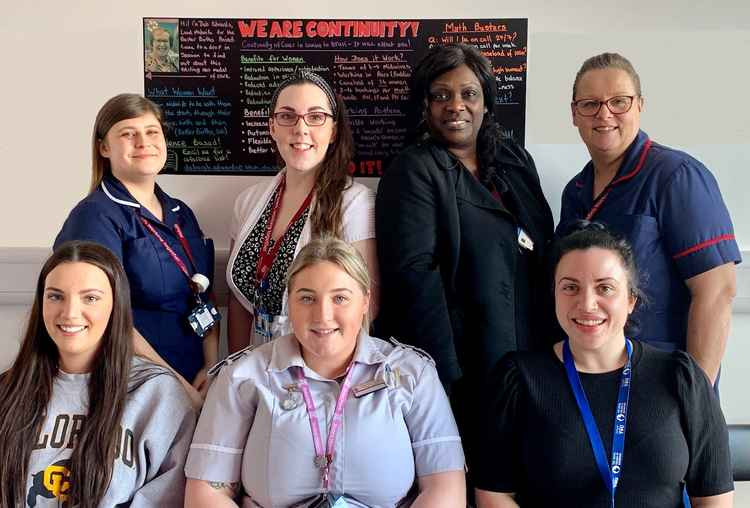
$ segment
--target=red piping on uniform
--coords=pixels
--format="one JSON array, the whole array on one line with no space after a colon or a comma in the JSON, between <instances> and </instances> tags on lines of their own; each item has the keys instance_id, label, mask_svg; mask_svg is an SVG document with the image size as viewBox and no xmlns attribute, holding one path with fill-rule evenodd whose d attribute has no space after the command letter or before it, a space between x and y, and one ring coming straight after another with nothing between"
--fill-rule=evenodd
<instances>
[{"instance_id":1,"label":"red piping on uniform","mask_svg":"<svg viewBox=\"0 0 750 508\"><path fill-rule=\"evenodd\" d=\"M645 159L650 149L652 143L651 139L647 139L641 152L638 162L633 170L629 173L609 183L605 189L600 195L597 201L593 205L591 209L586 216L586 220L591 220L601 207L614 186L615 185L623 181L634 177L642 168L645 162Z\"/></svg>"},{"instance_id":2,"label":"red piping on uniform","mask_svg":"<svg viewBox=\"0 0 750 508\"><path fill-rule=\"evenodd\" d=\"M682 251L674 255L672 259L677 259L685 256L722 241L735 240L735 234L725 234L700 243Z\"/></svg>"},{"instance_id":3,"label":"red piping on uniform","mask_svg":"<svg viewBox=\"0 0 750 508\"><path fill-rule=\"evenodd\" d=\"M651 139L647 139L647 140L642 151L638 162L632 172L622 176L611 183L610 185L614 185L631 178L635 176L642 168L644 164L646 156L650 149L652 143Z\"/></svg>"}]
</instances>

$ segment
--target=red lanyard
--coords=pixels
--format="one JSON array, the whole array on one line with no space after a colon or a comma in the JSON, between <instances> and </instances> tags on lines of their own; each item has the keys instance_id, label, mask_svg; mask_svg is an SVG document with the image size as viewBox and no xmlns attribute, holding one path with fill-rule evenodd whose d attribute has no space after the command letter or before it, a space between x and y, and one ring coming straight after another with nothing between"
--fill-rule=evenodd
<instances>
[{"instance_id":1,"label":"red lanyard","mask_svg":"<svg viewBox=\"0 0 750 508\"><path fill-rule=\"evenodd\" d=\"M191 277L184 262L179 257L171 247L145 217L140 217L141 221L150 233L156 237L179 268L189 281ZM191 263L194 272L197 272L196 265L189 245L179 225L175 224L174 229L177 236Z\"/></svg>"},{"instance_id":2,"label":"red lanyard","mask_svg":"<svg viewBox=\"0 0 750 508\"><path fill-rule=\"evenodd\" d=\"M289 229L302 215L309 206L311 202L313 194L312 189L294 216L288 224L284 232L277 240L273 247L269 249L270 240L281 204L282 197L285 189L285 176L283 176L273 203L272 213L265 232L262 245L259 253L256 271L256 279L259 287L268 274L275 259L282 245L282 241Z\"/></svg>"},{"instance_id":3,"label":"red lanyard","mask_svg":"<svg viewBox=\"0 0 750 508\"><path fill-rule=\"evenodd\" d=\"M640 171L645 162L646 156L650 149L652 143L650 139L648 139L645 144L640 155L638 162L633 170L629 173L609 183L605 190L596 201L586 216L586 220L591 220L598 211L599 211L607 197L615 185L632 177Z\"/></svg>"},{"instance_id":4,"label":"red lanyard","mask_svg":"<svg viewBox=\"0 0 750 508\"><path fill-rule=\"evenodd\" d=\"M314 463L321 471L323 486L326 493L329 489L330 481L330 466L332 462L335 448L335 437L342 421L344 405L348 397L351 386L351 379L356 365L353 361L348 369L342 385L328 433L326 449L324 450L314 401L311 394L309 386L302 367L294 367L294 373L305 402L314 443L315 453Z\"/></svg>"}]
</instances>

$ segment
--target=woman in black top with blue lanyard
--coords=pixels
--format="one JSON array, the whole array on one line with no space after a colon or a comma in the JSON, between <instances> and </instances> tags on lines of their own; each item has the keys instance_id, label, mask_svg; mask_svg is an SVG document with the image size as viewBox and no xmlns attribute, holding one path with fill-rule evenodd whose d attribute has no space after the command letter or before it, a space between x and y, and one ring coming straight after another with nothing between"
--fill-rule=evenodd
<instances>
[{"instance_id":1,"label":"woman in black top with blue lanyard","mask_svg":"<svg viewBox=\"0 0 750 508\"><path fill-rule=\"evenodd\" d=\"M692 357L683 351L667 352L625 337L626 325L640 294L632 249L626 241L613 236L599 224L587 223L560 241L555 251L554 293L557 319L568 337L546 352L508 354L494 371L488 394L486 424L480 439L484 442L475 472L478 508L573 506L600 507L682 507L685 486L692 506L730 507L734 497L727 431L721 409L705 374Z\"/></svg>"},{"instance_id":2,"label":"woman in black top with blue lanyard","mask_svg":"<svg viewBox=\"0 0 750 508\"><path fill-rule=\"evenodd\" d=\"M55 248L68 240L88 240L104 245L117 255L123 263L130 284L134 319L136 352L160 363L166 363L195 388L202 391L206 389L206 370L218 360L218 315L210 303L207 292L213 279L214 250L212 241L205 238L192 211L185 203L169 196L156 183L156 177L166 163L167 151L163 113L157 104L137 94L121 94L109 100L100 110L95 121L92 145L93 171L90 192L70 213L55 241ZM189 393L196 403L199 395L187 385Z\"/></svg>"}]
</instances>

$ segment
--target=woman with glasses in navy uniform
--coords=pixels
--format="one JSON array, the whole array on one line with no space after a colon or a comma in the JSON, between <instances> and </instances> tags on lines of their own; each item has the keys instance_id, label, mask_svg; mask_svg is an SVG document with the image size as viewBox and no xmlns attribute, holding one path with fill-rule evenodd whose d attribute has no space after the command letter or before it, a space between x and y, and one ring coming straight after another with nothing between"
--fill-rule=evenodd
<instances>
[{"instance_id":1,"label":"woman with glasses in navy uniform","mask_svg":"<svg viewBox=\"0 0 750 508\"><path fill-rule=\"evenodd\" d=\"M321 76L308 71L299 71L276 88L271 100L269 126L281 170L274 178L252 186L239 195L235 203L230 231L231 251L226 277L230 289L228 327L229 351L234 352L250 345L258 345L290 332L287 315L288 306L284 280L287 269L300 249L314 237L325 235L336 236L354 245L367 262L374 283L373 302L377 307L377 264L375 252L374 193L368 188L352 180L347 171L353 154L353 141L344 103Z\"/></svg>"},{"instance_id":2,"label":"woman with glasses in navy uniform","mask_svg":"<svg viewBox=\"0 0 750 508\"><path fill-rule=\"evenodd\" d=\"M563 193L559 233L564 233L570 223L580 219L597 220L626 237L633 247L638 268L647 279L644 289L648 303L636 317L640 324L639 339L666 350L687 350L707 373L712 382L716 382L728 335L732 299L736 291L735 264L741 260L730 217L714 177L703 164L687 154L655 143L640 128L640 115L644 105L639 77L630 62L619 54L605 53L587 59L576 75L571 106L572 119L591 156L591 161L568 184Z\"/></svg>"}]
</instances>

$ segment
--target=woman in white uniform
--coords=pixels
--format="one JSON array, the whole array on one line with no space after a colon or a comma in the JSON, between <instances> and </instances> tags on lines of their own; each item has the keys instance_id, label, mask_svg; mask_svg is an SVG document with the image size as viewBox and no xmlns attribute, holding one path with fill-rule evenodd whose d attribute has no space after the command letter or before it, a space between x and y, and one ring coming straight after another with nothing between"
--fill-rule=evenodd
<instances>
[{"instance_id":1,"label":"woman in white uniform","mask_svg":"<svg viewBox=\"0 0 750 508\"><path fill-rule=\"evenodd\" d=\"M368 335L369 278L366 265L355 249L340 240L325 238L314 240L302 249L290 268L287 283L290 319L294 333L229 357L220 368L207 397L186 465L186 506L286 507L290 506L465 507L464 456L454 418L432 360L425 353L395 342L387 342Z\"/></svg>"}]
</instances>

